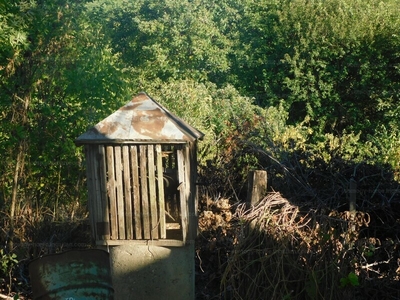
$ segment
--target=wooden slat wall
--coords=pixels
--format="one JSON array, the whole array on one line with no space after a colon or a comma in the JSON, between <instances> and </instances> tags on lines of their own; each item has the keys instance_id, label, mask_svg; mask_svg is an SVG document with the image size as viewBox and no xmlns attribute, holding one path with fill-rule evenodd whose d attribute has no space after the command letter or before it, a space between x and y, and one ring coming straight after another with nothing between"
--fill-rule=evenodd
<instances>
[{"instance_id":1,"label":"wooden slat wall","mask_svg":"<svg viewBox=\"0 0 400 300\"><path fill-rule=\"evenodd\" d=\"M107 195L105 171L104 147L100 145L91 145L86 147L87 171L87 180L89 195L88 203L90 215L90 219L93 237L97 239L109 239L109 212Z\"/></svg>"},{"instance_id":2,"label":"wooden slat wall","mask_svg":"<svg viewBox=\"0 0 400 300\"><path fill-rule=\"evenodd\" d=\"M166 210L164 192L164 170L171 169L177 170L179 189L176 196L167 201L177 201L177 208L179 215L183 241L187 241L189 230L189 220L194 207L188 204L193 186L189 182L195 178L190 175L191 162L192 158L188 148L179 146L164 146L160 144L142 145L93 145L87 147L87 158L88 164L87 171L89 195L89 205L93 234L97 240L135 240L166 239L168 235L166 220Z\"/></svg>"}]
</instances>

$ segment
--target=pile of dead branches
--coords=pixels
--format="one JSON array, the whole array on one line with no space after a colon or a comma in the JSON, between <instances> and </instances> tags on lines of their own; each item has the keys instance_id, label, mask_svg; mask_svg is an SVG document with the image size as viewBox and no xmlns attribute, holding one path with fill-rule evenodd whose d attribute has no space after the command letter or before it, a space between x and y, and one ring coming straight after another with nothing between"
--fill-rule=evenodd
<instances>
[{"instance_id":1,"label":"pile of dead branches","mask_svg":"<svg viewBox=\"0 0 400 300\"><path fill-rule=\"evenodd\" d=\"M237 231L240 232L238 241L228 259L221 283L225 299L373 299L377 294L386 299L397 298L399 292L395 289L398 285L399 259L399 240L383 240L371 236L366 237L361 233L369 227L371 219L368 213L359 212L310 210L291 203L279 193L270 193L255 206L250 208L245 204L238 206L235 216Z\"/></svg>"}]
</instances>

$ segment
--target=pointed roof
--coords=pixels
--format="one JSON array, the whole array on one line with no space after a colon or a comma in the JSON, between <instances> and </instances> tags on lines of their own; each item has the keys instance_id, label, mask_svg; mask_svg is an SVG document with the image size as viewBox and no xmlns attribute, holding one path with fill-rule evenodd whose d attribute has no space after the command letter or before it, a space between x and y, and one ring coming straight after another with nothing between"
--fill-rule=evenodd
<instances>
[{"instance_id":1,"label":"pointed roof","mask_svg":"<svg viewBox=\"0 0 400 300\"><path fill-rule=\"evenodd\" d=\"M76 145L89 144L131 143L184 143L202 138L204 134L191 126L178 117L174 115L161 105L151 98L145 93L138 93L132 100L112 114L78 137L75 141Z\"/></svg>"}]
</instances>

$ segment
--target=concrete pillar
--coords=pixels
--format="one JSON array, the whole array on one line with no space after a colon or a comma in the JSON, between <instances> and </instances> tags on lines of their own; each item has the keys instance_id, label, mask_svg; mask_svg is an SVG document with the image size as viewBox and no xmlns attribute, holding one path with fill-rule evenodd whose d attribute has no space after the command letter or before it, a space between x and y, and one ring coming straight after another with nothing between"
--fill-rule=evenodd
<instances>
[{"instance_id":1,"label":"concrete pillar","mask_svg":"<svg viewBox=\"0 0 400 300\"><path fill-rule=\"evenodd\" d=\"M149 245L129 244L118 246L113 246L109 248L111 269L115 300L124 300L147 299L145 300L160 299L189 300L195 298L195 281L194 258L194 245L192 244L182 247L170 247L152 246L150 241Z\"/></svg>"}]
</instances>

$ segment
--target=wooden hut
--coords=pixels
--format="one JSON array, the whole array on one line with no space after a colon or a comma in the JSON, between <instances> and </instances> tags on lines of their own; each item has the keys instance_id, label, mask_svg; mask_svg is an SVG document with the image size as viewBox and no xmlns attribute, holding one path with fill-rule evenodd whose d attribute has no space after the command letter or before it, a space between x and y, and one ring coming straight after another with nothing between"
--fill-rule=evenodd
<instances>
[{"instance_id":1,"label":"wooden hut","mask_svg":"<svg viewBox=\"0 0 400 300\"><path fill-rule=\"evenodd\" d=\"M75 144L85 146L87 172L88 202L92 233L98 245L119 245L127 242L146 243L150 241L155 245L182 246L194 239L197 228L196 171L197 167L197 140L203 137L202 133L189 125L144 93L140 93L124 106L100 122L76 139Z\"/></svg>"}]
</instances>

